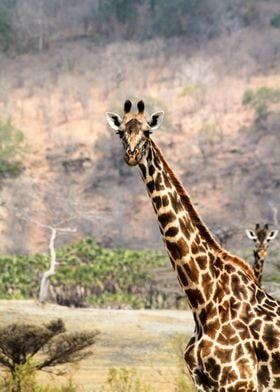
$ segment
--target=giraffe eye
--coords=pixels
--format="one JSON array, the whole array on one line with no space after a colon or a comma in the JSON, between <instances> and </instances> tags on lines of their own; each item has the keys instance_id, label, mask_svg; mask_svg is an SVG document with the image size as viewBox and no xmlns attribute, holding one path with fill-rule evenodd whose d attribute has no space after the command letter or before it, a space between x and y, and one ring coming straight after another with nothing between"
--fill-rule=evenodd
<instances>
[{"instance_id":1,"label":"giraffe eye","mask_svg":"<svg viewBox=\"0 0 280 392\"><path fill-rule=\"evenodd\" d=\"M144 131L144 133L145 137L149 137L150 133L151 134L153 133L149 130L148 130Z\"/></svg>"}]
</instances>

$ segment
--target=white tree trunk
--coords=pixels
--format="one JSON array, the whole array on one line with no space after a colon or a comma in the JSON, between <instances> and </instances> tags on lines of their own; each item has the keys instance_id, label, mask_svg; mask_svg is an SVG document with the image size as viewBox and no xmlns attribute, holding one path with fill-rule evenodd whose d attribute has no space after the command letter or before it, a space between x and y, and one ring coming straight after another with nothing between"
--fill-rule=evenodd
<instances>
[{"instance_id":1,"label":"white tree trunk","mask_svg":"<svg viewBox=\"0 0 280 392\"><path fill-rule=\"evenodd\" d=\"M49 270L45 271L41 280L40 286L39 297L39 301L43 304L46 300L48 295L49 281L50 276L54 275L55 274L56 260L56 256L55 245L54 245L56 237L57 232L57 228L51 228L51 237L49 242L50 258L50 266Z\"/></svg>"},{"instance_id":2,"label":"white tree trunk","mask_svg":"<svg viewBox=\"0 0 280 392\"><path fill-rule=\"evenodd\" d=\"M44 273L41 280L40 285L39 296L39 300L42 304L43 303L47 300L48 295L49 281L50 277L55 274L56 264L57 266L56 258L55 241L57 233L58 232L76 232L76 229L66 228L59 228L51 226L40 224L41 227L45 227L51 231L51 235L49 243L50 257L50 268L46 271Z\"/></svg>"}]
</instances>

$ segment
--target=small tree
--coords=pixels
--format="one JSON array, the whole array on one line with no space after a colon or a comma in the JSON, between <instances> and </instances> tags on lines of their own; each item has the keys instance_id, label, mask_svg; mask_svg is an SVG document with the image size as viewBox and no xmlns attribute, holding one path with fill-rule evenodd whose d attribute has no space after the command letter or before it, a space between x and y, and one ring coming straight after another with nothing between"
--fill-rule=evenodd
<instances>
[{"instance_id":1,"label":"small tree","mask_svg":"<svg viewBox=\"0 0 280 392\"><path fill-rule=\"evenodd\" d=\"M265 120L269 113L270 107L274 104L278 104L280 101L280 89L267 87L263 86L258 88L254 91L250 89L245 90L243 97L242 104L245 106L249 106L255 109L255 120L257 121L261 120Z\"/></svg>"},{"instance_id":2,"label":"small tree","mask_svg":"<svg viewBox=\"0 0 280 392\"><path fill-rule=\"evenodd\" d=\"M270 24L272 27L280 29L280 13L276 13L270 20Z\"/></svg>"},{"instance_id":3,"label":"small tree","mask_svg":"<svg viewBox=\"0 0 280 392\"><path fill-rule=\"evenodd\" d=\"M18 174L21 168L21 164L18 158L20 154L23 150L23 146L24 136L23 132L14 127L10 119L4 121L0 119L0 175L11 174Z\"/></svg>"},{"instance_id":4,"label":"small tree","mask_svg":"<svg viewBox=\"0 0 280 392\"><path fill-rule=\"evenodd\" d=\"M43 326L21 323L14 323L5 327L0 328L0 365L6 368L11 375L7 380L6 385L8 392L21 392L26 390L31 391L29 382L34 383L35 372L39 370L45 370L58 365L77 362L91 354L91 352L83 350L95 343L95 338L99 333L98 331L86 332L66 333L64 322L60 318Z\"/></svg>"},{"instance_id":5,"label":"small tree","mask_svg":"<svg viewBox=\"0 0 280 392\"><path fill-rule=\"evenodd\" d=\"M0 5L0 50L6 51L8 50L12 40L12 23L11 16L8 9L4 5Z\"/></svg>"}]
</instances>

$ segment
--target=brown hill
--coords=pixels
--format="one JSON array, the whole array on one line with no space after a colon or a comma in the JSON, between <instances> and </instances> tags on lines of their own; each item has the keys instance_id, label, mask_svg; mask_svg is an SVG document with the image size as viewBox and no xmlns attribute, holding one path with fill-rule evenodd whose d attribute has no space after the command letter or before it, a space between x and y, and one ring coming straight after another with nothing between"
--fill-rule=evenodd
<instances>
[{"instance_id":1,"label":"brown hill","mask_svg":"<svg viewBox=\"0 0 280 392\"><path fill-rule=\"evenodd\" d=\"M254 109L241 105L245 90L261 87L280 88L279 55L275 50L279 31L265 27L260 31L242 29L228 37L220 37L198 48L177 39L163 40L158 38L140 43L125 41L100 46L86 39L53 43L47 51L3 58L1 70L3 83L0 100L1 118L11 116L14 124L24 132L26 139L26 150L24 158L25 171L17 178L2 180L2 252L21 253L47 250L49 233L45 225L76 228L76 232L58 236L57 246L83 236L93 236L103 245L154 248L162 247L152 209L143 185L136 172L123 163L119 139L105 127L104 111L121 111L124 99L145 99L148 113L163 109L166 114L164 125L153 137L188 189L203 218L213 230L226 233L229 237L228 248L239 248L251 246L245 238L244 229L258 222L269 222L276 225L279 205L279 108L274 106L265 120L256 123ZM261 51L266 38L266 51Z\"/></svg>"}]
</instances>

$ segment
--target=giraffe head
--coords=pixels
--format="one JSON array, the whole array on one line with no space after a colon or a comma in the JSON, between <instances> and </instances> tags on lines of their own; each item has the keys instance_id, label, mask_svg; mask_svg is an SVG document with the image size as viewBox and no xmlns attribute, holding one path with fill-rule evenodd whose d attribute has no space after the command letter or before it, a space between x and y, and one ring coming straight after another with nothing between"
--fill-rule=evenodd
<instances>
[{"instance_id":1,"label":"giraffe head","mask_svg":"<svg viewBox=\"0 0 280 392\"><path fill-rule=\"evenodd\" d=\"M258 255L261 258L266 256L268 246L270 241L271 241L276 238L277 234L278 234L278 230L269 230L269 225L267 224L266 223L262 229L259 224L256 224L255 230L251 230L247 229L246 233L249 239L252 239L255 243L255 251Z\"/></svg>"},{"instance_id":2,"label":"giraffe head","mask_svg":"<svg viewBox=\"0 0 280 392\"><path fill-rule=\"evenodd\" d=\"M162 111L154 113L148 121L144 114L145 105L142 100L138 102L137 106L138 112L134 114L131 111L132 103L128 99L124 104L124 114L122 118L117 114L111 112L107 112L106 115L109 126L120 136L124 149L124 158L128 165L133 166L137 165L145 155L150 143L149 137L153 130L159 128L163 118L163 113Z\"/></svg>"}]
</instances>

